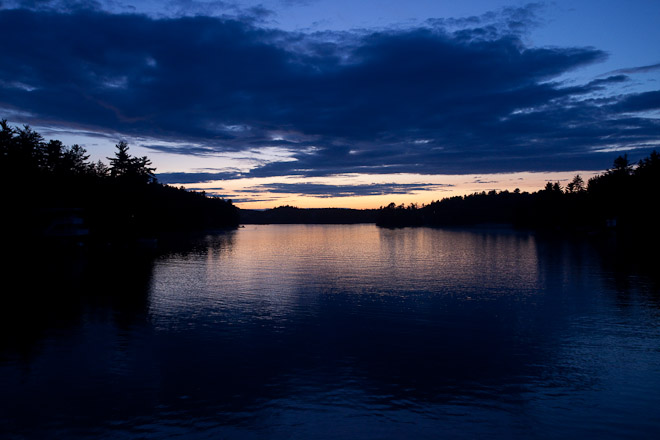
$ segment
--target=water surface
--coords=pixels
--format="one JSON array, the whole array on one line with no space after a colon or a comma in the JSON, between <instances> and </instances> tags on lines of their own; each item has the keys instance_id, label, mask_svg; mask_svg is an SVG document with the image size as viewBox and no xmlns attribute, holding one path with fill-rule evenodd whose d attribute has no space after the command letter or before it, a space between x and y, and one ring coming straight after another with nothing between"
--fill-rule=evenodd
<instances>
[{"instance_id":1,"label":"water surface","mask_svg":"<svg viewBox=\"0 0 660 440\"><path fill-rule=\"evenodd\" d=\"M660 429L660 295L656 284L646 277L621 266L586 242L539 238L532 234L503 230L380 229L372 225L342 226L272 225L214 234L172 247L152 259L126 252L69 261L52 255L29 255L19 262L22 284L4 294L0 348L0 431L10 438L474 438L659 437Z\"/></svg>"}]
</instances>

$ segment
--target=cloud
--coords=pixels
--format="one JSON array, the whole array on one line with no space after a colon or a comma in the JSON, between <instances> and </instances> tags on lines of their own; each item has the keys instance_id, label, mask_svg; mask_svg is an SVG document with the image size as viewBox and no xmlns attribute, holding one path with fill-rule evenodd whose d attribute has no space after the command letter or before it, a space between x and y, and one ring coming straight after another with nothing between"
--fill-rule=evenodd
<instances>
[{"instance_id":1,"label":"cloud","mask_svg":"<svg viewBox=\"0 0 660 440\"><path fill-rule=\"evenodd\" d=\"M608 85L611 84L623 83L629 80L629 76L621 74L616 75L611 75L604 78L595 79L587 84L587 88L591 87L593 89L599 88L603 88Z\"/></svg>"},{"instance_id":2,"label":"cloud","mask_svg":"<svg viewBox=\"0 0 660 440\"><path fill-rule=\"evenodd\" d=\"M9 9L20 9L43 12L73 13L83 11L93 11L112 14L123 13L139 13L158 18L168 17L172 18L190 16L234 16L251 17L256 20L270 16L274 13L260 6L244 8L239 1L205 0L165 0L161 2L155 2L146 0L20 0L9 0L4 3L0 2L0 8Z\"/></svg>"},{"instance_id":3,"label":"cloud","mask_svg":"<svg viewBox=\"0 0 660 440\"><path fill-rule=\"evenodd\" d=\"M190 173L182 172L171 172L169 173L158 173L156 176L159 182L166 184L184 184L201 183L219 180L229 180L239 178L241 173L235 172L188 172Z\"/></svg>"},{"instance_id":4,"label":"cloud","mask_svg":"<svg viewBox=\"0 0 660 440\"><path fill-rule=\"evenodd\" d=\"M525 5L514 7L503 7L496 11L492 11L476 16L472 16L457 18L432 18L427 20L426 24L433 27L462 30L466 29L468 35L476 30L482 38L488 36L492 38L496 38L504 34L520 36L526 34L531 30L538 26L542 23L541 14L546 7L544 3L538 2L533 2Z\"/></svg>"},{"instance_id":5,"label":"cloud","mask_svg":"<svg viewBox=\"0 0 660 440\"><path fill-rule=\"evenodd\" d=\"M275 202L279 200L280 200L280 198L274 197L272 198L231 198L231 199L234 204L255 203L260 203ZM222 196L218 196L216 197L220 197Z\"/></svg>"},{"instance_id":6,"label":"cloud","mask_svg":"<svg viewBox=\"0 0 660 440\"><path fill-rule=\"evenodd\" d=\"M181 144L168 145L152 144L141 144L141 147L146 148L150 150L164 153L197 156L209 156L218 153L212 148L201 145Z\"/></svg>"},{"instance_id":7,"label":"cloud","mask_svg":"<svg viewBox=\"0 0 660 440\"><path fill-rule=\"evenodd\" d=\"M654 63L656 64L627 68L619 69L609 73L610 74L629 74L646 73L658 70L660 70L660 63Z\"/></svg>"},{"instance_id":8,"label":"cloud","mask_svg":"<svg viewBox=\"0 0 660 440\"><path fill-rule=\"evenodd\" d=\"M103 2L96 0L8 0L8 1L0 3L0 8L15 9L22 9L40 11L63 12L72 12L89 10L96 11L103 9Z\"/></svg>"},{"instance_id":9,"label":"cloud","mask_svg":"<svg viewBox=\"0 0 660 440\"><path fill-rule=\"evenodd\" d=\"M628 80L624 71L580 85L568 85L558 80L571 71L606 59L604 51L589 47L529 47L520 36L524 27L535 24L534 5L487 17L476 17L456 30L437 22L414 28L373 31L305 33L281 31L264 27L254 16L236 14L232 17L200 15L157 18L147 15L117 13L91 8L62 10L50 8L0 10L0 36L4 44L0 75L0 106L53 126L72 126L89 131L155 139L147 148L171 153L203 156L230 152L250 154L267 148L286 148L288 161L255 161L252 170L239 176L324 176L342 173L417 173L422 174L539 171L603 170L611 164L611 155L601 151L615 144L634 148L648 144L660 134L660 122L644 113L657 107L657 93L596 95ZM213 179L214 173L172 174L159 175L164 181L200 179ZM219 177L236 178L239 173L219 173Z\"/></svg>"},{"instance_id":10,"label":"cloud","mask_svg":"<svg viewBox=\"0 0 660 440\"><path fill-rule=\"evenodd\" d=\"M616 104L616 108L621 111L628 112L637 112L651 110L660 110L660 91L652 91L643 93L629 95L623 98Z\"/></svg>"},{"instance_id":11,"label":"cloud","mask_svg":"<svg viewBox=\"0 0 660 440\"><path fill-rule=\"evenodd\" d=\"M446 184L406 184L390 183L346 185L316 184L318 183L274 183L255 186L241 190L245 192L264 193L279 193L304 195L321 198L365 196L401 194L408 194L423 191L434 191L443 190L454 185Z\"/></svg>"}]
</instances>

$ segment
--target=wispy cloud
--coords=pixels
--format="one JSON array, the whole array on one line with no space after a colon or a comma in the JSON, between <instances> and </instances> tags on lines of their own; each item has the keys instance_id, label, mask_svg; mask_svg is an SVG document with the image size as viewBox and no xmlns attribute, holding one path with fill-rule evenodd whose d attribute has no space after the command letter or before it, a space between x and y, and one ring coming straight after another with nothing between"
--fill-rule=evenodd
<instances>
[{"instance_id":1,"label":"wispy cloud","mask_svg":"<svg viewBox=\"0 0 660 440\"><path fill-rule=\"evenodd\" d=\"M660 70L660 62L655 64L628 68L618 69L608 73L608 75L617 74L629 74L646 73L658 70Z\"/></svg>"},{"instance_id":2,"label":"wispy cloud","mask_svg":"<svg viewBox=\"0 0 660 440\"><path fill-rule=\"evenodd\" d=\"M453 186L449 184L433 184L415 183L411 184L391 183L358 184L354 185L339 185L312 183L275 183L258 185L247 188L241 191L253 193L278 193L302 195L324 198L337 197L345 197L408 194L419 192L432 191L441 191Z\"/></svg>"}]
</instances>

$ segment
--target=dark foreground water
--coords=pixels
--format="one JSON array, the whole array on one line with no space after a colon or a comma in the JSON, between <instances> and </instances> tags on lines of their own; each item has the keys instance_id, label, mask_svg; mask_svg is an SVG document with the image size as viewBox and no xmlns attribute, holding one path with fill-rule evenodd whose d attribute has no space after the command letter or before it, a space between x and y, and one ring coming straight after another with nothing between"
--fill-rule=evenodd
<instances>
[{"instance_id":1,"label":"dark foreground water","mask_svg":"<svg viewBox=\"0 0 660 440\"><path fill-rule=\"evenodd\" d=\"M653 282L585 243L540 238L512 231L453 231L421 228L390 230L361 226L250 226L237 231L209 235L150 258L127 252L70 261L57 255L27 252L11 265L2 294L0 350L0 438L186 438L365 439L486 438L660 438L660 294ZM7 284L9 279L22 281L17 287Z\"/></svg>"}]
</instances>

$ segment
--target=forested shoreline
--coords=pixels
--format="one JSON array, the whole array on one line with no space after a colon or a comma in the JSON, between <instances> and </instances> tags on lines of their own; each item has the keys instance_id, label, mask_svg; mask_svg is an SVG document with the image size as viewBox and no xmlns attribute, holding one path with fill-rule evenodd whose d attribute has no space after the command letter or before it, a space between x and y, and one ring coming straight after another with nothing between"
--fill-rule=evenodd
<instances>
[{"instance_id":1,"label":"forested shoreline","mask_svg":"<svg viewBox=\"0 0 660 440\"><path fill-rule=\"evenodd\" d=\"M203 193L194 192L158 183L149 158L131 156L126 142L119 142L114 157L108 158L109 163L91 162L84 148L78 145L66 146L59 140L45 141L41 135L29 127L10 127L5 119L0 124L0 175L2 180L3 230L10 241L19 242L58 240L88 240L112 244L132 244L137 240L154 238L169 233L238 226L238 209L231 201L207 196Z\"/></svg>"},{"instance_id":2,"label":"forested shoreline","mask_svg":"<svg viewBox=\"0 0 660 440\"><path fill-rule=\"evenodd\" d=\"M231 201L158 183L149 158L131 156L126 142L119 142L114 157L108 157L108 163L90 161L85 149L78 145L66 146L59 140L45 141L41 135L29 127L10 127L5 119L0 124L0 161L4 214L2 218L3 228L10 240L19 241L48 238L84 237L108 243L126 243L174 232L185 232L218 228L235 228L241 223L255 224L284 223L333 224L374 223L382 227L430 226L438 227L501 224L538 230L596 234L613 231L629 242L655 246L660 244L656 207L660 193L660 154L654 151L636 164L630 163L626 155L617 157L611 169L585 182L578 174L564 187L558 182L548 182L545 188L533 193L514 191L491 191L447 198L424 205L397 205L393 203L379 209L303 209L287 206L262 211L238 209Z\"/></svg>"},{"instance_id":3,"label":"forested shoreline","mask_svg":"<svg viewBox=\"0 0 660 440\"><path fill-rule=\"evenodd\" d=\"M515 227L546 231L558 231L568 233L584 233L592 235L612 232L631 245L656 246L660 243L659 222L657 209L660 193L660 154L655 151L634 165L625 155L616 158L611 169L584 182L581 176L577 175L564 187L558 182L548 182L544 188L536 192L506 191L491 191L447 198L421 206L391 204L378 210L377 225L385 227L425 226L463 226L485 224L507 224Z\"/></svg>"}]
</instances>

